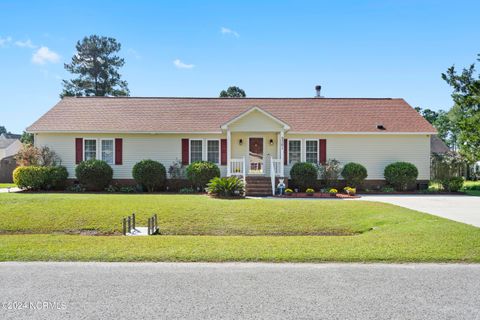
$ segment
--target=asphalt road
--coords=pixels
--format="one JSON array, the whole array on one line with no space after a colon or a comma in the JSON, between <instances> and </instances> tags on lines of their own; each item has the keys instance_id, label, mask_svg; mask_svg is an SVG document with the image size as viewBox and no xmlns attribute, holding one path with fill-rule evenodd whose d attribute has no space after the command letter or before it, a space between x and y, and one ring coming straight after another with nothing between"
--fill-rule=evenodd
<instances>
[{"instance_id":1,"label":"asphalt road","mask_svg":"<svg viewBox=\"0 0 480 320\"><path fill-rule=\"evenodd\" d=\"M471 319L480 320L480 265L446 265L424 264L391 265L375 264L249 264L117 263L15 263L0 263L0 319L240 319ZM15 308L15 302L22 302L22 309Z\"/></svg>"}]
</instances>

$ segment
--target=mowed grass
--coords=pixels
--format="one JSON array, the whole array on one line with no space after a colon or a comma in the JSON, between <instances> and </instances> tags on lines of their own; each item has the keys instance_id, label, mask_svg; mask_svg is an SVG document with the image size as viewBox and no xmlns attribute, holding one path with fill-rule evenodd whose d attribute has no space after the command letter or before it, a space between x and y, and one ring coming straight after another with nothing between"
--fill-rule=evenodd
<instances>
[{"instance_id":1,"label":"mowed grass","mask_svg":"<svg viewBox=\"0 0 480 320\"><path fill-rule=\"evenodd\" d=\"M211 199L205 196L161 195L102 195L80 194L0 194L0 231L5 232L30 232L51 234L0 234L0 261L20 260L31 261L45 260L70 261L245 261L302 262L341 261L348 262L480 262L480 229L474 227L391 205L364 201L320 200L223 200ZM168 235L145 237L67 235L55 233L76 230L97 230L108 233L120 231L120 218L133 211L137 212L140 223L155 211L158 215L161 232ZM318 234L341 234L334 236L316 235Z\"/></svg>"},{"instance_id":2,"label":"mowed grass","mask_svg":"<svg viewBox=\"0 0 480 320\"><path fill-rule=\"evenodd\" d=\"M13 183L0 183L0 188L12 188L17 186Z\"/></svg>"},{"instance_id":3,"label":"mowed grass","mask_svg":"<svg viewBox=\"0 0 480 320\"><path fill-rule=\"evenodd\" d=\"M337 200L258 200L254 199L236 200L225 200L213 199L203 195L120 195L98 194L38 194L19 193L15 194L0 194L0 233L29 233L76 232L92 230L105 234L121 233L122 227L122 218L132 213L136 213L138 226L146 226L148 217L156 213L162 234L171 235L312 235L335 234L357 234L385 224L413 222L424 217L408 210L386 204L369 202L357 202Z\"/></svg>"},{"instance_id":4,"label":"mowed grass","mask_svg":"<svg viewBox=\"0 0 480 320\"><path fill-rule=\"evenodd\" d=\"M465 181L462 189L466 194L474 196L480 196L480 181Z\"/></svg>"}]
</instances>

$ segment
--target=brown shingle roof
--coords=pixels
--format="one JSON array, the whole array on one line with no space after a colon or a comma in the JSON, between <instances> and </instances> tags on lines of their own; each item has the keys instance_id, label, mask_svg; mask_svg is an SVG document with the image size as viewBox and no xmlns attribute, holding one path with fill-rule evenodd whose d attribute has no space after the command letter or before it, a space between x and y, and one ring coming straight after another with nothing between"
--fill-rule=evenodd
<instances>
[{"instance_id":1,"label":"brown shingle roof","mask_svg":"<svg viewBox=\"0 0 480 320\"><path fill-rule=\"evenodd\" d=\"M260 108L291 126L290 132L413 132L432 133L436 130L409 105L402 99L331 98L151 98L138 98L132 97L124 98L102 97L77 98L69 97L62 100L27 129L30 132L142 132L221 132L220 126L244 112L255 106ZM377 130L377 124L382 124L387 130Z\"/></svg>"}]
</instances>

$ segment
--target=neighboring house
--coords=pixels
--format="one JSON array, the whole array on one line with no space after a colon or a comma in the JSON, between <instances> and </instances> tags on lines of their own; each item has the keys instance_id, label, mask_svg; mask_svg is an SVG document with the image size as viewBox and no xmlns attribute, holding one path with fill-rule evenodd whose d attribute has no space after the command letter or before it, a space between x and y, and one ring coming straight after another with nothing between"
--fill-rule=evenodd
<instances>
[{"instance_id":1,"label":"neighboring house","mask_svg":"<svg viewBox=\"0 0 480 320\"><path fill-rule=\"evenodd\" d=\"M444 141L436 135L432 135L431 138L430 143L431 153L440 154L445 154L451 151Z\"/></svg>"},{"instance_id":2,"label":"neighboring house","mask_svg":"<svg viewBox=\"0 0 480 320\"><path fill-rule=\"evenodd\" d=\"M12 181L12 173L16 166L16 162L13 155L16 155L20 149L22 145L20 141L21 135L9 134L0 134L0 182L4 183Z\"/></svg>"},{"instance_id":3,"label":"neighboring house","mask_svg":"<svg viewBox=\"0 0 480 320\"><path fill-rule=\"evenodd\" d=\"M20 140L21 136L22 135L10 134L6 134L2 133L1 135L0 133L0 160L4 158L16 155L21 148L22 144Z\"/></svg>"},{"instance_id":4,"label":"neighboring house","mask_svg":"<svg viewBox=\"0 0 480 320\"><path fill-rule=\"evenodd\" d=\"M437 131L403 99L333 98L146 98L124 97L65 97L26 130L35 134L35 145L48 146L60 156L69 173L71 179L75 177L74 166L83 160L95 158L105 160L113 167L115 180L131 180L133 165L143 159L152 159L163 163L167 169L177 159L186 165L194 161L207 160L218 163L222 176L238 175L243 176L288 177L291 166L298 161L317 163L336 158L342 163L359 162L368 169L367 185L381 185L384 181L383 171L386 165L396 161L409 161L418 167L420 181L426 182L430 177L430 137Z\"/></svg>"}]
</instances>

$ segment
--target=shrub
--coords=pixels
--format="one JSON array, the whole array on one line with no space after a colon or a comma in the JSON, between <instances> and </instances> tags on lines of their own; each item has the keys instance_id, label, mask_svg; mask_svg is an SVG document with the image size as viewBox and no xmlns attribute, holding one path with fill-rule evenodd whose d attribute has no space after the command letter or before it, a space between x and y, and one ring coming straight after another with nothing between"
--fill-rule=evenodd
<instances>
[{"instance_id":1,"label":"shrub","mask_svg":"<svg viewBox=\"0 0 480 320\"><path fill-rule=\"evenodd\" d=\"M88 190L98 191L103 190L109 185L112 179L113 175L113 170L105 161L92 159L90 160L84 161L77 165L76 170L76 176L80 183Z\"/></svg>"},{"instance_id":2,"label":"shrub","mask_svg":"<svg viewBox=\"0 0 480 320\"><path fill-rule=\"evenodd\" d=\"M244 184L242 180L234 176L229 177L222 177L224 178L216 177L214 178L208 183L207 188L208 193L214 195L222 197L234 197L243 196L244 192Z\"/></svg>"},{"instance_id":3,"label":"shrub","mask_svg":"<svg viewBox=\"0 0 480 320\"><path fill-rule=\"evenodd\" d=\"M68 173L65 167L60 166L56 167L50 166L46 167L36 166L25 166L21 167L17 167L13 173L13 182L20 188L35 190L45 190L63 188L68 177Z\"/></svg>"},{"instance_id":4,"label":"shrub","mask_svg":"<svg viewBox=\"0 0 480 320\"><path fill-rule=\"evenodd\" d=\"M179 191L180 194L191 194L196 193L195 189L194 189L190 187L183 187L185 188L181 188Z\"/></svg>"},{"instance_id":5,"label":"shrub","mask_svg":"<svg viewBox=\"0 0 480 320\"><path fill-rule=\"evenodd\" d=\"M38 148L29 144L25 144L27 145L23 145L19 152L15 156L15 160L19 166L55 166L61 162L60 158L54 151L47 147L42 147Z\"/></svg>"},{"instance_id":6,"label":"shrub","mask_svg":"<svg viewBox=\"0 0 480 320\"><path fill-rule=\"evenodd\" d=\"M166 181L166 171L164 166L160 163L156 161L148 159L149 160L143 160L135 164L132 171L132 175L136 182L140 184L146 188L148 192L152 192L159 188L164 188Z\"/></svg>"},{"instance_id":7,"label":"shrub","mask_svg":"<svg viewBox=\"0 0 480 320\"><path fill-rule=\"evenodd\" d=\"M48 171L46 172L47 176L47 187L50 186L49 188L58 189L64 189L66 185L66 182L68 178L68 173L67 169L63 166L52 166L48 167L44 167Z\"/></svg>"},{"instance_id":8,"label":"shrub","mask_svg":"<svg viewBox=\"0 0 480 320\"><path fill-rule=\"evenodd\" d=\"M355 195L356 193L356 188L353 188L348 186L344 188L344 191L349 195Z\"/></svg>"},{"instance_id":9,"label":"shrub","mask_svg":"<svg viewBox=\"0 0 480 320\"><path fill-rule=\"evenodd\" d=\"M318 172L316 167L312 163L302 162L297 162L291 167L290 174L293 184L298 187L302 190L304 190L313 186L317 183Z\"/></svg>"},{"instance_id":10,"label":"shrub","mask_svg":"<svg viewBox=\"0 0 480 320\"><path fill-rule=\"evenodd\" d=\"M168 169L169 178L172 179L184 179L185 177L185 167L182 163L182 162L177 159L177 160L172 163Z\"/></svg>"},{"instance_id":11,"label":"shrub","mask_svg":"<svg viewBox=\"0 0 480 320\"><path fill-rule=\"evenodd\" d=\"M311 188L307 188L306 191L306 193L311 193L312 195L315 191L315 190Z\"/></svg>"},{"instance_id":12,"label":"shrub","mask_svg":"<svg viewBox=\"0 0 480 320\"><path fill-rule=\"evenodd\" d=\"M362 165L357 163L350 162L345 165L341 173L342 177L346 180L347 185L350 185L354 187L359 187L364 181L367 176L368 176L366 168Z\"/></svg>"},{"instance_id":13,"label":"shrub","mask_svg":"<svg viewBox=\"0 0 480 320\"><path fill-rule=\"evenodd\" d=\"M289 188L287 188L286 190L285 188L285 193L288 194L294 193L293 192L293 190Z\"/></svg>"},{"instance_id":14,"label":"shrub","mask_svg":"<svg viewBox=\"0 0 480 320\"><path fill-rule=\"evenodd\" d=\"M220 171L217 165L211 162L205 161L197 161L199 162L194 162L187 166L186 171L187 178L197 187L204 188L207 184L211 180L216 177L220 177Z\"/></svg>"},{"instance_id":15,"label":"shrub","mask_svg":"<svg viewBox=\"0 0 480 320\"><path fill-rule=\"evenodd\" d=\"M465 180L461 177L453 177L442 183L447 190L451 192L457 192L462 188L464 181Z\"/></svg>"},{"instance_id":16,"label":"shrub","mask_svg":"<svg viewBox=\"0 0 480 320\"><path fill-rule=\"evenodd\" d=\"M342 169L341 165L339 161L334 159L329 159L324 163L319 165L319 168L320 176L326 186L335 185L336 185Z\"/></svg>"},{"instance_id":17,"label":"shrub","mask_svg":"<svg viewBox=\"0 0 480 320\"><path fill-rule=\"evenodd\" d=\"M338 190L333 188L332 187L329 191L330 194L334 194L338 193Z\"/></svg>"},{"instance_id":18,"label":"shrub","mask_svg":"<svg viewBox=\"0 0 480 320\"><path fill-rule=\"evenodd\" d=\"M66 189L69 192L73 192L78 193L85 192L86 190L82 185L78 184L74 184L70 186Z\"/></svg>"},{"instance_id":19,"label":"shrub","mask_svg":"<svg viewBox=\"0 0 480 320\"><path fill-rule=\"evenodd\" d=\"M387 182L391 185L397 190L402 191L406 190L410 187L416 182L418 175L418 171L415 165L407 162L395 162L385 167L384 172L384 176Z\"/></svg>"}]
</instances>

